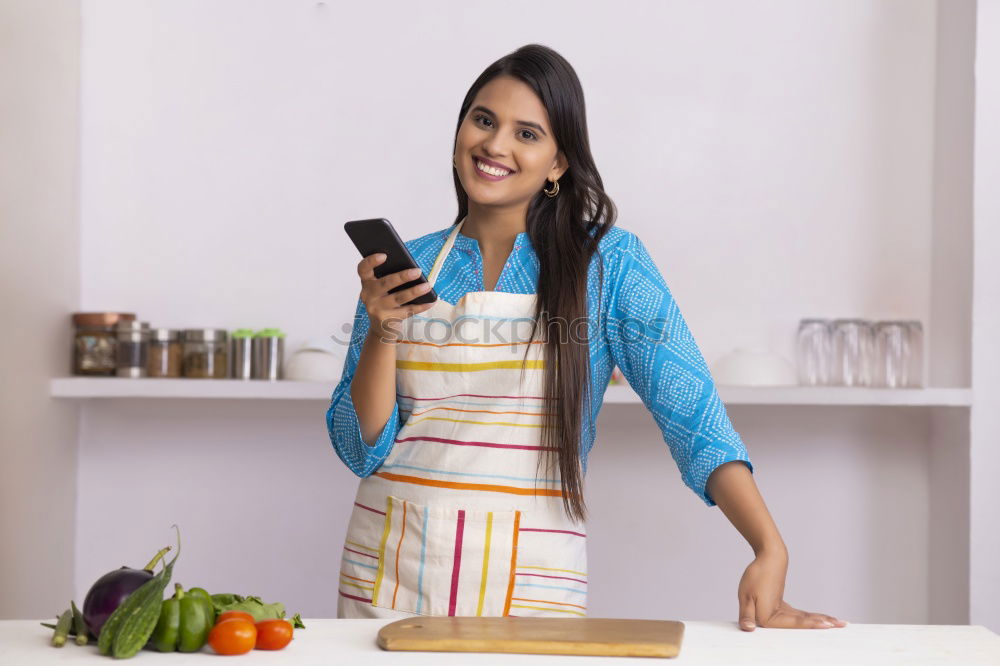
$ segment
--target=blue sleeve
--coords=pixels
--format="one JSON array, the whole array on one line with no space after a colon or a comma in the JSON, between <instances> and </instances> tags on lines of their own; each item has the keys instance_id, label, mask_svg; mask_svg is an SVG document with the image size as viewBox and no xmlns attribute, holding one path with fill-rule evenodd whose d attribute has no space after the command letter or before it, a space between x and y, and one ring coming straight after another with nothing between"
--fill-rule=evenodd
<instances>
[{"instance_id":1,"label":"blue sleeve","mask_svg":"<svg viewBox=\"0 0 1000 666\"><path fill-rule=\"evenodd\" d=\"M357 306L352 333L341 379L335 388L326 416L328 432L333 446L341 460L359 477L369 476L384 462L392 449L397 433L401 427L398 403L394 403L393 411L375 443L370 447L363 441L358 418L351 396L351 384L369 326L369 319L363 303L359 298Z\"/></svg>"},{"instance_id":2,"label":"blue sleeve","mask_svg":"<svg viewBox=\"0 0 1000 666\"><path fill-rule=\"evenodd\" d=\"M605 333L615 362L655 419L685 482L709 507L717 505L704 489L710 475L719 465L739 459L753 472L746 448L730 421L702 355L659 270L636 234L628 232L616 249L616 261L611 262L613 276Z\"/></svg>"}]
</instances>

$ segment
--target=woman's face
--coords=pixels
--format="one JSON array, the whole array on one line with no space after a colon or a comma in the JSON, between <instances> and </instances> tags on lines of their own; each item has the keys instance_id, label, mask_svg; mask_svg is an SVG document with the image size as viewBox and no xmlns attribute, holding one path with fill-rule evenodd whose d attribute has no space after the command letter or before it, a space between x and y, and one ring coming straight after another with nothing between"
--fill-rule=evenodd
<instances>
[{"instance_id":1,"label":"woman's face","mask_svg":"<svg viewBox=\"0 0 1000 666\"><path fill-rule=\"evenodd\" d=\"M544 186L548 189L568 168L565 158L558 148L550 126L547 111L539 98L530 87L518 79L504 75L493 79L478 92L458 131L455 158L458 175L471 203L494 206L525 206ZM480 159L489 160L491 166L506 172L483 173L479 167Z\"/></svg>"}]
</instances>

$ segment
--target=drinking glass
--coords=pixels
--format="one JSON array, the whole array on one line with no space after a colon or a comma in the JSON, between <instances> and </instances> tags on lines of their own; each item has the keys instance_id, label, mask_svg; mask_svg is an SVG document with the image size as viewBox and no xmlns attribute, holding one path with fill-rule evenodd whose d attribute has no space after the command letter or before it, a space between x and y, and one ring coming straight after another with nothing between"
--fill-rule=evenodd
<instances>
[{"instance_id":1,"label":"drinking glass","mask_svg":"<svg viewBox=\"0 0 1000 666\"><path fill-rule=\"evenodd\" d=\"M910 349L910 358L907 387L921 387L925 385L924 372L924 337L922 323L918 320L910 320L903 322L909 327Z\"/></svg>"},{"instance_id":2,"label":"drinking glass","mask_svg":"<svg viewBox=\"0 0 1000 666\"><path fill-rule=\"evenodd\" d=\"M873 384L880 387L897 388L908 386L911 357L910 338L910 327L907 322L899 321L880 321L875 324L874 329L875 346Z\"/></svg>"},{"instance_id":3,"label":"drinking glass","mask_svg":"<svg viewBox=\"0 0 1000 666\"><path fill-rule=\"evenodd\" d=\"M832 344L832 364L831 384L843 386L869 386L871 382L871 361L873 349L873 331L871 322L861 319L839 319L833 321L831 326Z\"/></svg>"},{"instance_id":4,"label":"drinking glass","mask_svg":"<svg viewBox=\"0 0 1000 666\"><path fill-rule=\"evenodd\" d=\"M798 380L800 385L808 385L812 386L829 384L830 379L830 372L829 363L831 355L831 344L830 321L823 319L801 319L799 326L797 336L796 356Z\"/></svg>"}]
</instances>

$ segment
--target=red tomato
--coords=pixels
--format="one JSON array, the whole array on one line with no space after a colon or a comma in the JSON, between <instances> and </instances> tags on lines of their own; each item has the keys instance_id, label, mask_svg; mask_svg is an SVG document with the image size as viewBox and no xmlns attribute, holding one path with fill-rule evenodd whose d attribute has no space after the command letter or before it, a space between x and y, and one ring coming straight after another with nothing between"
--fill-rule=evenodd
<instances>
[{"instance_id":1,"label":"red tomato","mask_svg":"<svg viewBox=\"0 0 1000 666\"><path fill-rule=\"evenodd\" d=\"M253 615L247 612L232 610L221 613L216 619L216 624L224 620L236 617L244 619L252 623L257 623Z\"/></svg>"},{"instance_id":2,"label":"red tomato","mask_svg":"<svg viewBox=\"0 0 1000 666\"><path fill-rule=\"evenodd\" d=\"M234 655L245 654L254 648L257 637L257 629L253 623L243 618L235 617L218 622L211 630L208 637L208 643L214 651L221 655Z\"/></svg>"},{"instance_id":3,"label":"red tomato","mask_svg":"<svg viewBox=\"0 0 1000 666\"><path fill-rule=\"evenodd\" d=\"M255 649L272 650L278 650L284 648L293 639L293 625L288 621L281 619L262 620L256 624L257 634Z\"/></svg>"}]
</instances>

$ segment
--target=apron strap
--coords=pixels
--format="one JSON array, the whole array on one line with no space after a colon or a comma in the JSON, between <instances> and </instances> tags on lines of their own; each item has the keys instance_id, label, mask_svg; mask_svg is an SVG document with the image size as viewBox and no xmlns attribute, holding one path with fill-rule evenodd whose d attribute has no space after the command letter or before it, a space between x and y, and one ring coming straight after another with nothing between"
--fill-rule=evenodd
<instances>
[{"instance_id":1,"label":"apron strap","mask_svg":"<svg viewBox=\"0 0 1000 666\"><path fill-rule=\"evenodd\" d=\"M466 218L463 218L461 222L454 226L442 248L435 259L432 269L427 279L433 288L437 277L443 264L445 258L450 251L454 243L456 237L463 225Z\"/></svg>"}]
</instances>

